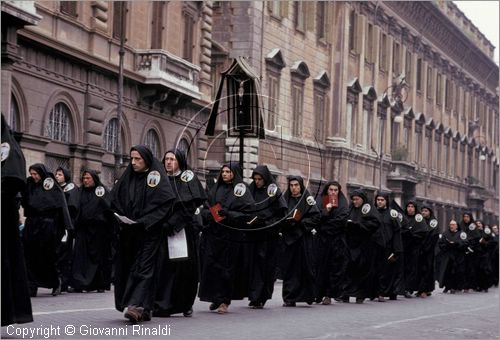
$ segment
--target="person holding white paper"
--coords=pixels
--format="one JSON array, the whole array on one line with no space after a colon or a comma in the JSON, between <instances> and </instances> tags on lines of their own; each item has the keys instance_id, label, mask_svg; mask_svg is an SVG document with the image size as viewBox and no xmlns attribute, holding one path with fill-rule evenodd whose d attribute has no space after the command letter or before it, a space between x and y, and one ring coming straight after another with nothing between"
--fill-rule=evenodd
<instances>
[{"instance_id":1,"label":"person holding white paper","mask_svg":"<svg viewBox=\"0 0 500 340\"><path fill-rule=\"evenodd\" d=\"M153 316L167 317L173 314L182 313L186 317L192 316L193 311L192 307L196 298L198 283L198 262L197 249L199 228L195 218L195 210L206 200L206 195L199 179L187 164L185 152L177 149L173 149L166 152L162 161L168 176L168 180L176 197L175 201L171 206L167 219L163 224L161 243L157 264L157 288L155 298Z\"/></svg>"}]
</instances>

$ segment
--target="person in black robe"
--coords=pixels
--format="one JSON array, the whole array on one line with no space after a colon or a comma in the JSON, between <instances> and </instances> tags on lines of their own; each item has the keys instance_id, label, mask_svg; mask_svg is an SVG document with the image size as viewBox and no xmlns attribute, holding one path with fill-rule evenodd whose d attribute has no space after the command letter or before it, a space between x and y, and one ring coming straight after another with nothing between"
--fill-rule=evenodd
<instances>
[{"instance_id":1,"label":"person in black robe","mask_svg":"<svg viewBox=\"0 0 500 340\"><path fill-rule=\"evenodd\" d=\"M279 236L279 227L288 210L281 191L277 185L267 166L263 165L259 165L253 170L252 177L253 181L249 187L251 193L255 201L255 212L257 219L251 223L250 227L252 231L247 232L247 242L243 243L244 253L248 262L249 278L247 291L247 295L250 301L249 306L255 309L262 309L267 300L272 298L274 287L277 263Z\"/></svg>"},{"instance_id":2,"label":"person in black robe","mask_svg":"<svg viewBox=\"0 0 500 340\"><path fill-rule=\"evenodd\" d=\"M437 278L440 288L444 288L443 293L449 292L450 294L454 294L462 288L465 272L465 250L467 247L467 236L466 232L460 230L456 221L455 220L451 220L447 229L443 233L439 235L439 239L438 243L439 251L437 255L440 259Z\"/></svg>"},{"instance_id":3,"label":"person in black robe","mask_svg":"<svg viewBox=\"0 0 500 340\"><path fill-rule=\"evenodd\" d=\"M490 255L492 271L492 285L498 288L499 274L499 230L497 225L493 225L491 228L492 232L492 238L490 244Z\"/></svg>"},{"instance_id":4,"label":"person in black robe","mask_svg":"<svg viewBox=\"0 0 500 340\"><path fill-rule=\"evenodd\" d=\"M378 283L378 301L381 302L385 301L385 297L389 297L392 300L396 300L398 295L404 295L404 280L402 267L403 263L403 249L401 235L401 225L398 216L398 211L389 207L389 192L380 192L375 197L375 201L380 217L382 223L381 227L375 234L376 243L381 246L379 254L382 257L379 257ZM384 230L383 234L378 233L382 230Z\"/></svg>"},{"instance_id":5,"label":"person in black robe","mask_svg":"<svg viewBox=\"0 0 500 340\"><path fill-rule=\"evenodd\" d=\"M427 232L421 247L419 257L419 274L420 280L416 296L423 298L430 296L435 288L435 255L437 243L439 236L439 227L437 219L436 219L432 210L429 205L423 205L421 209L421 213L427 225Z\"/></svg>"},{"instance_id":6,"label":"person in black robe","mask_svg":"<svg viewBox=\"0 0 500 340\"><path fill-rule=\"evenodd\" d=\"M126 308L125 317L134 323L151 320L155 291L155 275L156 263L161 240L162 223L167 216L175 197L163 165L153 155L150 149L143 145L138 145L131 148L130 153L131 161L111 192L111 208L118 216L119 222L118 239L115 260L114 284L115 306L118 311L122 311Z\"/></svg>"},{"instance_id":7,"label":"person in black robe","mask_svg":"<svg viewBox=\"0 0 500 340\"><path fill-rule=\"evenodd\" d=\"M350 195L351 201L349 217L346 223L346 240L350 256L348 267L346 273L346 286L342 296L343 302L349 303L349 297L355 297L358 304L363 303L366 298L374 298L376 295L376 267L374 262L376 257L376 248L373 236L381 226L379 214L369 202L364 190L359 189L353 191Z\"/></svg>"},{"instance_id":8,"label":"person in black robe","mask_svg":"<svg viewBox=\"0 0 500 340\"><path fill-rule=\"evenodd\" d=\"M346 224L349 214L348 202L343 192L340 184L336 181L331 181L326 183L322 190L321 195L322 199L321 206L321 218L320 227L318 233L318 266L316 280L318 292L316 302L328 305L332 303L332 299L339 299L344 288L345 280L345 275L349 259L349 251L347 247L345 235L346 229Z\"/></svg>"},{"instance_id":9,"label":"person in black robe","mask_svg":"<svg viewBox=\"0 0 500 340\"><path fill-rule=\"evenodd\" d=\"M80 292L85 291L89 292L97 290L100 293L110 289L111 267L111 245L113 233L113 219L110 207L110 195L108 191L102 183L96 171L92 170L83 170L81 180L82 185L79 191L79 213L75 225L75 241L72 274L73 279L72 284L73 292Z\"/></svg>"},{"instance_id":10,"label":"person in black robe","mask_svg":"<svg viewBox=\"0 0 500 340\"><path fill-rule=\"evenodd\" d=\"M167 151L164 156L162 162L165 167L170 183L176 197L175 202L171 206L167 220L163 223L162 240L157 265L157 286L153 315L166 317L172 314L181 313L186 317L192 316L193 312L192 307L196 297L198 285L198 239L199 229L195 213L198 207L203 204L206 199L205 192L198 178L188 165L184 151L176 149ZM184 239L187 246L188 258L170 258L168 248L169 242L174 242L175 235Z\"/></svg>"},{"instance_id":11,"label":"person in black robe","mask_svg":"<svg viewBox=\"0 0 500 340\"><path fill-rule=\"evenodd\" d=\"M26 217L25 226L23 233L23 242L31 296L36 296L38 287L52 288L52 295L60 295L61 283L58 262L58 251L61 246L61 241L67 232L73 228L63 190L57 184L53 174L40 162L29 167L30 176L27 180L27 188L23 198L24 213Z\"/></svg>"},{"instance_id":12,"label":"person in black robe","mask_svg":"<svg viewBox=\"0 0 500 340\"><path fill-rule=\"evenodd\" d=\"M226 313L232 299L242 299L245 293L243 288L248 280L248 267L240 268L244 258L242 243L246 241L245 234L242 230L247 229L248 223L253 219L255 203L247 186L243 181L240 167L235 163L231 162L222 166L216 183L209 191L206 203L202 212L205 228L202 233L200 244L200 265L201 271L199 293L199 297L201 301L211 302L209 310L215 310L220 314Z\"/></svg>"},{"instance_id":13,"label":"person in black robe","mask_svg":"<svg viewBox=\"0 0 500 340\"><path fill-rule=\"evenodd\" d=\"M62 240L60 249L58 251L58 264L61 282L61 292L68 291L68 288L72 279L72 269L73 248L74 240L74 230L69 230L66 236ZM67 169L62 167L58 167L54 175L57 182L60 186L63 189L72 223L74 225L78 213L79 201L79 191L77 186L72 181L71 172Z\"/></svg>"},{"instance_id":14,"label":"person in black robe","mask_svg":"<svg viewBox=\"0 0 500 340\"><path fill-rule=\"evenodd\" d=\"M479 267L479 241L481 238L481 233L477 228L472 213L469 211L465 211L462 215L462 219L459 224L459 229L467 233L468 246L465 251L465 277L461 288L466 293L468 293L470 289L477 290L477 271Z\"/></svg>"},{"instance_id":15,"label":"person in black robe","mask_svg":"<svg viewBox=\"0 0 500 340\"><path fill-rule=\"evenodd\" d=\"M281 271L283 278L283 284L282 295L284 303L283 307L295 307L297 302L305 302L310 305L315 301L317 294L315 280L316 268L314 268L314 236L317 232L321 218L321 213L314 198L304 185L302 177L298 176L288 176L288 188L284 195L288 210L287 218L283 222L281 230L282 236L282 241L284 246L281 267Z\"/></svg>"},{"instance_id":16,"label":"person in black robe","mask_svg":"<svg viewBox=\"0 0 500 340\"><path fill-rule=\"evenodd\" d=\"M1 206L2 210L1 219L1 246L2 250L1 281L1 327L16 323L20 324L33 321L32 310L28 285L28 280L24 255L19 233L19 201L18 197L26 188L25 159L20 146L14 138L11 131L2 113L1 118L1 191Z\"/></svg>"},{"instance_id":17,"label":"person in black robe","mask_svg":"<svg viewBox=\"0 0 500 340\"><path fill-rule=\"evenodd\" d=\"M476 285L475 290L479 292L488 292L488 290L492 284L492 271L490 257L489 244L492 238L492 234L491 230L488 226L483 224L482 220L476 220L475 223L480 235L479 243L477 249L477 254L478 260L477 265L478 265L476 273L477 277Z\"/></svg>"},{"instance_id":18,"label":"person in black robe","mask_svg":"<svg viewBox=\"0 0 500 340\"><path fill-rule=\"evenodd\" d=\"M199 297L201 301L211 302L209 309L214 310L219 314L223 314L227 312L232 299L242 299L245 293L244 288L248 279L248 267L238 267L243 261L244 257L242 244L246 239L243 230L248 228L248 224L253 218L255 214L254 210L255 202L247 186L243 181L240 167L235 163L231 162L222 166L216 184L212 187L207 196L207 201L202 212L205 227L200 240L200 276Z\"/></svg>"},{"instance_id":19,"label":"person in black robe","mask_svg":"<svg viewBox=\"0 0 500 340\"><path fill-rule=\"evenodd\" d=\"M401 231L402 235L404 264L405 296L407 298L412 298L413 292L419 290L419 257L420 251L427 232L427 225L419 211L416 201L411 200L407 202L403 216L404 218Z\"/></svg>"}]
</instances>

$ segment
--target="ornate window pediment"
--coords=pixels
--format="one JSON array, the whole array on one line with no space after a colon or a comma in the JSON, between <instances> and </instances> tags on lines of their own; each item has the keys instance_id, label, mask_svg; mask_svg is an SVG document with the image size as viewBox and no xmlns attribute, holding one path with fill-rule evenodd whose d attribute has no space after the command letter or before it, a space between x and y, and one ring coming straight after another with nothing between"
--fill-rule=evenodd
<instances>
[{"instance_id":1,"label":"ornate window pediment","mask_svg":"<svg viewBox=\"0 0 500 340\"><path fill-rule=\"evenodd\" d=\"M300 78L304 80L311 76L310 75L309 69L307 65L304 61L297 61L292 65L291 70L292 76L295 76Z\"/></svg>"},{"instance_id":2,"label":"ornate window pediment","mask_svg":"<svg viewBox=\"0 0 500 340\"><path fill-rule=\"evenodd\" d=\"M265 58L267 65L279 70L283 69L286 65L284 58L280 49L276 48L270 51Z\"/></svg>"}]
</instances>

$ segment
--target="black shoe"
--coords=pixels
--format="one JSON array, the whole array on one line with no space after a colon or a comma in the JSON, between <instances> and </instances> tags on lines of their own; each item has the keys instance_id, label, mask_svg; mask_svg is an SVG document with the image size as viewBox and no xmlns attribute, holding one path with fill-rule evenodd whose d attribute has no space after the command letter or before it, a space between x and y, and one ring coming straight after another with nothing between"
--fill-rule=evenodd
<instances>
[{"instance_id":1,"label":"black shoe","mask_svg":"<svg viewBox=\"0 0 500 340\"><path fill-rule=\"evenodd\" d=\"M144 311L142 314L142 321L151 321L152 316L150 315L153 314L149 311L145 310Z\"/></svg>"},{"instance_id":2,"label":"black shoe","mask_svg":"<svg viewBox=\"0 0 500 340\"><path fill-rule=\"evenodd\" d=\"M183 316L186 317L191 317L193 314L193 310L194 309L190 308L189 309L183 312Z\"/></svg>"},{"instance_id":3,"label":"black shoe","mask_svg":"<svg viewBox=\"0 0 500 340\"><path fill-rule=\"evenodd\" d=\"M53 288L52 292L52 296L56 296L61 294L61 284L59 280L59 283L57 287Z\"/></svg>"},{"instance_id":4,"label":"black shoe","mask_svg":"<svg viewBox=\"0 0 500 340\"><path fill-rule=\"evenodd\" d=\"M347 303L349 303L349 296L344 296L341 298L342 302Z\"/></svg>"},{"instance_id":5,"label":"black shoe","mask_svg":"<svg viewBox=\"0 0 500 340\"><path fill-rule=\"evenodd\" d=\"M30 297L36 297L37 295L37 291L38 287L30 287L29 289L29 293Z\"/></svg>"},{"instance_id":6,"label":"black shoe","mask_svg":"<svg viewBox=\"0 0 500 340\"><path fill-rule=\"evenodd\" d=\"M392 300L397 300L397 296L395 295L390 295L389 299Z\"/></svg>"},{"instance_id":7,"label":"black shoe","mask_svg":"<svg viewBox=\"0 0 500 340\"><path fill-rule=\"evenodd\" d=\"M68 287L68 288L67 292L70 293L81 293L84 291L81 289L77 289L72 287Z\"/></svg>"},{"instance_id":8,"label":"black shoe","mask_svg":"<svg viewBox=\"0 0 500 340\"><path fill-rule=\"evenodd\" d=\"M98 289L97 292L99 293L103 293L106 291L103 289Z\"/></svg>"},{"instance_id":9,"label":"black shoe","mask_svg":"<svg viewBox=\"0 0 500 340\"><path fill-rule=\"evenodd\" d=\"M404 294L404 297L407 298L412 298L413 297L410 292L406 291Z\"/></svg>"},{"instance_id":10,"label":"black shoe","mask_svg":"<svg viewBox=\"0 0 500 340\"><path fill-rule=\"evenodd\" d=\"M283 307L296 307L296 303L294 302L284 302L283 305Z\"/></svg>"},{"instance_id":11,"label":"black shoe","mask_svg":"<svg viewBox=\"0 0 500 340\"><path fill-rule=\"evenodd\" d=\"M449 289L448 291L448 288L446 288L441 292L445 294L448 293Z\"/></svg>"},{"instance_id":12,"label":"black shoe","mask_svg":"<svg viewBox=\"0 0 500 340\"><path fill-rule=\"evenodd\" d=\"M211 303L209 307L209 310L212 311L216 310L219 306L219 304L213 303Z\"/></svg>"},{"instance_id":13,"label":"black shoe","mask_svg":"<svg viewBox=\"0 0 500 340\"><path fill-rule=\"evenodd\" d=\"M263 309L264 304L261 302L253 302L252 308L255 309Z\"/></svg>"},{"instance_id":14,"label":"black shoe","mask_svg":"<svg viewBox=\"0 0 500 340\"><path fill-rule=\"evenodd\" d=\"M364 298L356 298L356 304L363 304L364 302Z\"/></svg>"}]
</instances>

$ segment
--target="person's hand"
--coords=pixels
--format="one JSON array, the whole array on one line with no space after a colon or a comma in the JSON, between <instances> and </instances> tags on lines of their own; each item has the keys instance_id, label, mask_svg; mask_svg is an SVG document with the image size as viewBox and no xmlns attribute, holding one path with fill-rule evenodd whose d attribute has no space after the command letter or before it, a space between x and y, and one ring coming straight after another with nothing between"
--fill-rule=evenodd
<instances>
[{"instance_id":1,"label":"person's hand","mask_svg":"<svg viewBox=\"0 0 500 340\"><path fill-rule=\"evenodd\" d=\"M333 207L332 203L328 203L326 206L326 208L328 212L331 211L331 210Z\"/></svg>"},{"instance_id":2,"label":"person's hand","mask_svg":"<svg viewBox=\"0 0 500 340\"><path fill-rule=\"evenodd\" d=\"M317 233L316 229L313 228L311 231L312 236L313 235L316 235Z\"/></svg>"}]
</instances>

